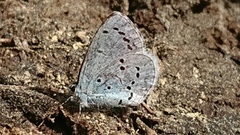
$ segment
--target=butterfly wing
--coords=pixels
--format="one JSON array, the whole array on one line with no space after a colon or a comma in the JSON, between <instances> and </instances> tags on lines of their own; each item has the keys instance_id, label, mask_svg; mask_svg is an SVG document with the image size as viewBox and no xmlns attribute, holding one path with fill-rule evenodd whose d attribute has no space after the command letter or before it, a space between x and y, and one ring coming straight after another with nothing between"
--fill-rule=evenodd
<instances>
[{"instance_id":1,"label":"butterfly wing","mask_svg":"<svg viewBox=\"0 0 240 135\"><path fill-rule=\"evenodd\" d=\"M79 76L78 84L76 88L76 95L79 96L82 101L84 106L88 106L88 104L109 105L113 106L136 105L140 103L145 99L149 92L152 86L156 83L157 63L154 57L145 51L145 47L143 43L143 39L140 34L138 30L134 27L133 23L125 16L118 12L113 12L113 14L104 22L95 35L91 44L88 51L81 69ZM135 78L138 76L139 74L139 78Z\"/></svg>"},{"instance_id":2,"label":"butterfly wing","mask_svg":"<svg viewBox=\"0 0 240 135\"><path fill-rule=\"evenodd\" d=\"M93 104L118 107L130 105L132 106L136 106L143 102L153 88L157 83L158 75L158 71L157 60L151 55L146 52L142 52L140 53L128 54L121 56L109 64L109 66L98 73L90 83L89 88L93 89L92 93L89 97L89 104Z\"/></svg>"}]
</instances>

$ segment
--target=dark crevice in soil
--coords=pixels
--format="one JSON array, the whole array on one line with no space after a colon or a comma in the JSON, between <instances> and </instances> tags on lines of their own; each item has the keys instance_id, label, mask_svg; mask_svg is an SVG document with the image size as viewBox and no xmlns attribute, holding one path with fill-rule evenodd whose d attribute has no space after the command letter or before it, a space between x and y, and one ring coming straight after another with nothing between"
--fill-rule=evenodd
<instances>
[{"instance_id":1,"label":"dark crevice in soil","mask_svg":"<svg viewBox=\"0 0 240 135\"><path fill-rule=\"evenodd\" d=\"M57 132L66 135L72 134L74 130L73 128L74 122L71 121L64 116L62 112L60 112L56 115L51 115L49 119L47 117L44 121L44 125ZM49 120L51 119L54 119L54 121Z\"/></svg>"},{"instance_id":2,"label":"dark crevice in soil","mask_svg":"<svg viewBox=\"0 0 240 135\"><path fill-rule=\"evenodd\" d=\"M210 2L204 0L200 0L200 3L198 4L193 5L191 9L193 13L197 13L195 14L201 13L204 9L205 8L209 5L210 5Z\"/></svg>"},{"instance_id":3,"label":"dark crevice in soil","mask_svg":"<svg viewBox=\"0 0 240 135\"><path fill-rule=\"evenodd\" d=\"M240 65L240 57L239 59L231 58L236 64Z\"/></svg>"},{"instance_id":4,"label":"dark crevice in soil","mask_svg":"<svg viewBox=\"0 0 240 135\"><path fill-rule=\"evenodd\" d=\"M238 39L239 45L238 43L238 48L240 48L240 33L238 33L236 37L237 41Z\"/></svg>"},{"instance_id":5,"label":"dark crevice in soil","mask_svg":"<svg viewBox=\"0 0 240 135\"><path fill-rule=\"evenodd\" d=\"M42 118L41 117L36 115L31 112L27 112L23 111L23 116L26 118L32 123L37 126L41 124L42 120Z\"/></svg>"}]
</instances>

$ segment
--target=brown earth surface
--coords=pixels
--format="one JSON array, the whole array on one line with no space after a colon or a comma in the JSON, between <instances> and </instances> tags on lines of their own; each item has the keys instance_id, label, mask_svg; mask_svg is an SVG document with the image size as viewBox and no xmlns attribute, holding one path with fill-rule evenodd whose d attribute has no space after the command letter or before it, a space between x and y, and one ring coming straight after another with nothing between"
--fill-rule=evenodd
<instances>
[{"instance_id":1,"label":"brown earth surface","mask_svg":"<svg viewBox=\"0 0 240 135\"><path fill-rule=\"evenodd\" d=\"M240 135L240 0L215 0L211 1L203 0L179 0L175 1L167 0L115 0L84 0L80 1L74 0L16 0L0 0L0 7L0 92L0 134L54 134L62 134L66 135L73 134L186 134L190 135L201 134L211 134ZM155 115L151 114L143 107L111 108L83 109L79 116L78 103L70 101L62 105L73 93L68 88L76 82L80 66L93 36L101 24L112 11L120 11L128 16L140 30L148 47L153 50L161 61L161 74L158 87L153 91L147 101L147 105L154 111Z\"/></svg>"}]
</instances>

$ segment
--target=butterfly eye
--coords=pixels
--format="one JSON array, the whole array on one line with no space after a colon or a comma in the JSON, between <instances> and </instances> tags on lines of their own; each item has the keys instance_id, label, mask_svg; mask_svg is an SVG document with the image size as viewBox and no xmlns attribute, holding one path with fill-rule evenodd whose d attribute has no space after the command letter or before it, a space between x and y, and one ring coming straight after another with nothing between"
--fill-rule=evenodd
<instances>
[{"instance_id":1,"label":"butterfly eye","mask_svg":"<svg viewBox=\"0 0 240 135\"><path fill-rule=\"evenodd\" d=\"M111 89L111 86L107 86L107 89Z\"/></svg>"},{"instance_id":2,"label":"butterfly eye","mask_svg":"<svg viewBox=\"0 0 240 135\"><path fill-rule=\"evenodd\" d=\"M131 90L131 87L129 86L126 87L128 88L126 89Z\"/></svg>"},{"instance_id":3,"label":"butterfly eye","mask_svg":"<svg viewBox=\"0 0 240 135\"><path fill-rule=\"evenodd\" d=\"M75 89L77 85L75 82L74 85L73 83L70 87L69 85L69 89L73 92L75 92Z\"/></svg>"}]
</instances>

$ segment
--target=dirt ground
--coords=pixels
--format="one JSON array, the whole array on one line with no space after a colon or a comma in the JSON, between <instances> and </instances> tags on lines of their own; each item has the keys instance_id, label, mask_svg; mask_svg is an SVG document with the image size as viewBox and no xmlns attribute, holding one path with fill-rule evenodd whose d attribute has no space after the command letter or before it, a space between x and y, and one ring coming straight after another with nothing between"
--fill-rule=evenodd
<instances>
[{"instance_id":1,"label":"dirt ground","mask_svg":"<svg viewBox=\"0 0 240 135\"><path fill-rule=\"evenodd\" d=\"M201 134L211 134L240 135L240 0L214 0L210 2L206 0L189 0L185 1L159 0L84 0L80 1L74 0L0 0L0 95L0 134L12 134L16 135L25 134L62 134L66 135L73 134L174 134L186 134L190 135ZM80 115L78 109L79 103L70 101L62 105L73 93L69 88L76 82L79 70L87 49L95 32L101 24L112 11L120 11L128 16L140 30L148 47L154 51L160 60L161 73L158 86L146 101L148 106L153 110L155 114L149 113L143 106L122 108L97 108L83 109Z\"/></svg>"}]
</instances>

